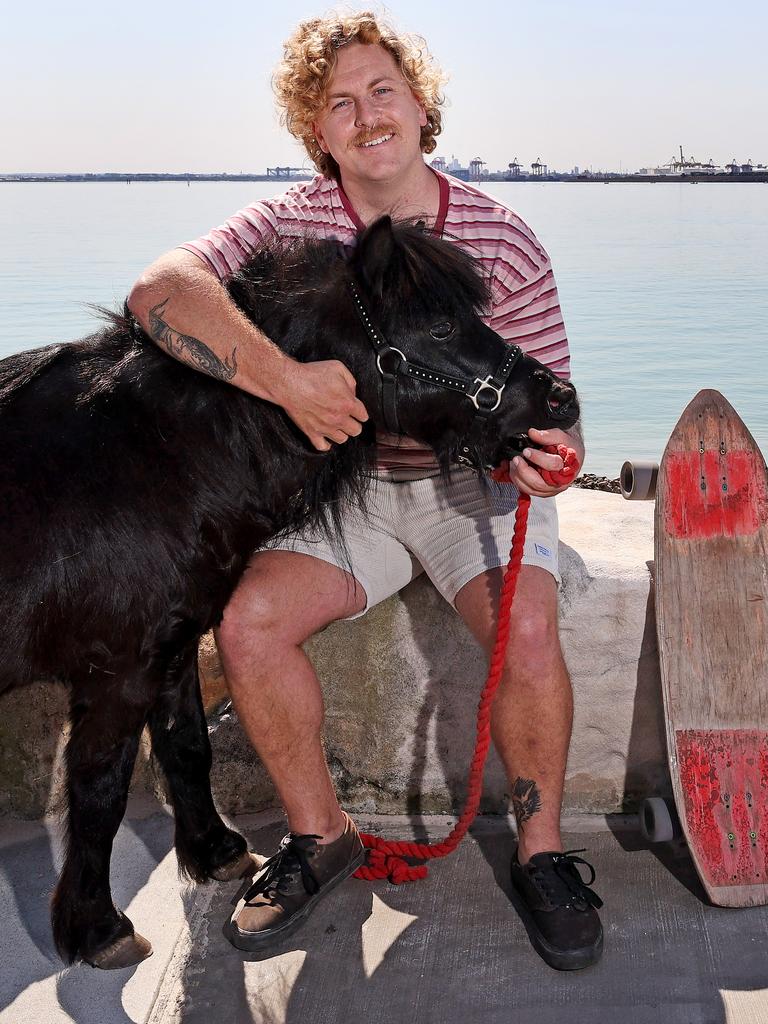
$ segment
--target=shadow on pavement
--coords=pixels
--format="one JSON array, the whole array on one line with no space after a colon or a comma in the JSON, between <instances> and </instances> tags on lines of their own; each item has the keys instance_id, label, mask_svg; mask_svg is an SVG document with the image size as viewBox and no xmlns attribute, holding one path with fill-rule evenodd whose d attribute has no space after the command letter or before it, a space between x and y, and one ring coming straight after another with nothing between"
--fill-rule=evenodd
<instances>
[{"instance_id":1,"label":"shadow on pavement","mask_svg":"<svg viewBox=\"0 0 768 1024\"><path fill-rule=\"evenodd\" d=\"M54 946L50 928L49 903L57 878L61 847L52 824L19 822L18 827L24 837L19 842L10 842L0 847L0 876L2 880L3 931L0 940L0 953L4 967L0 984L0 1012L35 984L55 976L58 1001L62 1010L77 1024L116 1024L133 1020L124 1012L121 999L124 987L139 968L110 972L97 971L82 965L66 968L59 958ZM173 846L173 821L165 813L156 813L144 819L125 819L116 838L113 856L113 897L118 906L126 908ZM138 930L151 932L151 922L134 921ZM9 829L16 824L8 820Z\"/></svg>"}]
</instances>

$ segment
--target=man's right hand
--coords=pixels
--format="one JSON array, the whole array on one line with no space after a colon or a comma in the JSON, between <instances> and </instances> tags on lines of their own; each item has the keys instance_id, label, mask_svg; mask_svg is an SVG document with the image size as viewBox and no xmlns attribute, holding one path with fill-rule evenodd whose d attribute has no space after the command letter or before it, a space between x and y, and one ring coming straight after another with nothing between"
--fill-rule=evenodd
<instances>
[{"instance_id":1,"label":"man's right hand","mask_svg":"<svg viewBox=\"0 0 768 1024\"><path fill-rule=\"evenodd\" d=\"M305 363L291 362L283 383L283 394L277 401L301 430L305 433L313 446L320 451L328 451L333 443L343 443L350 437L359 435L368 416L365 407L355 394L356 381L344 364L336 360L325 360Z\"/></svg>"}]
</instances>

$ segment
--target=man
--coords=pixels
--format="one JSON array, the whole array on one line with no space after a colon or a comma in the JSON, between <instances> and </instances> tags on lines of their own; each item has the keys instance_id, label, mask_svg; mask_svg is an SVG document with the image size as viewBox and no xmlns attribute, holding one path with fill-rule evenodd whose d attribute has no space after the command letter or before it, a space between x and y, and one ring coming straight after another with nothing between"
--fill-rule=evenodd
<instances>
[{"instance_id":1,"label":"man","mask_svg":"<svg viewBox=\"0 0 768 1024\"><path fill-rule=\"evenodd\" d=\"M323 694L301 644L334 620L356 617L409 582L417 559L487 651L492 648L504 559L519 490L533 496L528 536L518 587L507 662L492 714L493 739L507 772L520 833L511 876L535 946L549 964L564 969L586 966L599 958L603 941L595 894L581 881L573 858L563 853L559 818L572 719L572 694L557 632L557 516L553 497L563 489L548 485L537 470L561 470L560 456L528 449L508 467L511 483L492 499L472 472L457 470L449 486L439 477L432 455L405 438L379 437L379 471L371 486L369 520L348 509L344 532L354 574L345 571L332 546L319 537L298 536L255 555L224 615L218 634L219 648L238 717L275 784L291 829L278 854L241 900L228 926L229 939L242 950L267 949L297 928L320 898L357 868L364 856L356 828L337 802L321 745ZM493 301L488 324L566 377L568 349L549 259L530 229L511 211L476 189L435 172L423 161L441 128L441 76L426 50L364 13L305 21L288 41L274 84L289 130L302 141L321 174L271 201L253 203L209 235L169 253L148 268L132 292L128 305L156 340L178 358L281 406L321 452L358 434L367 417L348 369L336 361L296 364L237 311L220 283L269 238L314 232L353 245L357 230L384 213L411 218L471 249L490 277ZM569 444L584 462L581 436L532 427L528 433L537 445Z\"/></svg>"}]
</instances>

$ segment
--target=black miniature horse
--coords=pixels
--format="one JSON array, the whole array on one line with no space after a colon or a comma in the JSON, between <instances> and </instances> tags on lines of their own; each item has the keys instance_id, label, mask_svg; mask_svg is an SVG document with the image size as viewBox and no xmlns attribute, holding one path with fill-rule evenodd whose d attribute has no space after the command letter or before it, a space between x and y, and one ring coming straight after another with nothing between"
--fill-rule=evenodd
<instances>
[{"instance_id":1,"label":"black miniature horse","mask_svg":"<svg viewBox=\"0 0 768 1024\"><path fill-rule=\"evenodd\" d=\"M228 286L237 305L291 356L302 361L338 358L350 368L371 418L360 436L319 454L281 409L177 362L150 341L127 311L87 340L21 353L0 363L0 689L47 677L71 686L71 734L67 747L68 844L51 911L56 945L67 963L79 958L102 967L126 966L147 956L150 947L112 902L108 875L112 843L126 807L127 792L141 731L148 724L155 755L165 773L176 820L176 848L181 871L194 880L236 878L250 862L245 839L224 825L213 804L209 781L211 757L197 674L197 645L202 633L217 624L250 554L275 533L336 516L340 501L360 499L375 455L375 428L396 416L400 431L434 448L445 468L460 454L479 468L497 464L517 449L517 439L529 425L570 427L579 417L575 391L530 357L509 358L509 348L477 316L489 301L477 264L457 245L385 217L363 232L351 257L332 242L316 240L263 250Z\"/></svg>"}]
</instances>

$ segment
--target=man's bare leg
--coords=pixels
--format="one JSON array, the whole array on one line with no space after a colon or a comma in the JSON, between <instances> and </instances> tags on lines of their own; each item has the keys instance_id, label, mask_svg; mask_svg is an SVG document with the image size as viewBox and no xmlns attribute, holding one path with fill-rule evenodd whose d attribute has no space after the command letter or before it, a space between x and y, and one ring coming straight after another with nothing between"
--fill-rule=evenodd
<instances>
[{"instance_id":1,"label":"man's bare leg","mask_svg":"<svg viewBox=\"0 0 768 1024\"><path fill-rule=\"evenodd\" d=\"M560 823L564 779L573 718L573 703L570 679L562 656L557 627L557 585L550 572L534 566L522 565L512 611L510 636L502 679L492 709L492 737L508 776L519 833L518 857L521 864L540 851L563 851ZM489 655L495 641L498 604L504 570L495 568L473 579L459 591L454 604L469 628Z\"/></svg>"},{"instance_id":2,"label":"man's bare leg","mask_svg":"<svg viewBox=\"0 0 768 1024\"><path fill-rule=\"evenodd\" d=\"M268 551L256 554L226 609L216 640L234 704L241 723L275 785L292 833L321 835L324 844L340 837L345 824L328 770L321 739L324 711L321 687L313 666L300 645L331 622L360 612L365 606L366 594L348 573L318 558L295 552Z\"/></svg>"}]
</instances>

